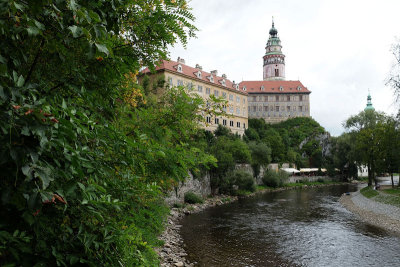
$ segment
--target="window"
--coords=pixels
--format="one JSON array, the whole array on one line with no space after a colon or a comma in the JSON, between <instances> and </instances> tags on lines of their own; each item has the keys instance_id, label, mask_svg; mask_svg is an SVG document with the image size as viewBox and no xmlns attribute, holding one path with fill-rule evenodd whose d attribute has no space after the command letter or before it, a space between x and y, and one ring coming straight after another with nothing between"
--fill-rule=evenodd
<instances>
[{"instance_id":1,"label":"window","mask_svg":"<svg viewBox=\"0 0 400 267\"><path fill-rule=\"evenodd\" d=\"M200 85L198 85L198 92L202 92L202 86Z\"/></svg>"},{"instance_id":2,"label":"window","mask_svg":"<svg viewBox=\"0 0 400 267\"><path fill-rule=\"evenodd\" d=\"M177 86L183 86L183 81L181 80L177 80Z\"/></svg>"},{"instance_id":3,"label":"window","mask_svg":"<svg viewBox=\"0 0 400 267\"><path fill-rule=\"evenodd\" d=\"M207 123L211 123L211 117L206 117L206 121Z\"/></svg>"},{"instance_id":4,"label":"window","mask_svg":"<svg viewBox=\"0 0 400 267\"><path fill-rule=\"evenodd\" d=\"M208 94L209 95L211 90L209 89L211 88L206 88L206 94Z\"/></svg>"},{"instance_id":5,"label":"window","mask_svg":"<svg viewBox=\"0 0 400 267\"><path fill-rule=\"evenodd\" d=\"M263 86L261 86L260 90L261 88L261 91L264 91L265 87Z\"/></svg>"},{"instance_id":6,"label":"window","mask_svg":"<svg viewBox=\"0 0 400 267\"><path fill-rule=\"evenodd\" d=\"M178 72L182 72L182 66L180 65L178 65L177 70Z\"/></svg>"},{"instance_id":7,"label":"window","mask_svg":"<svg viewBox=\"0 0 400 267\"><path fill-rule=\"evenodd\" d=\"M240 96L237 96L236 98L236 102L240 103Z\"/></svg>"},{"instance_id":8,"label":"window","mask_svg":"<svg viewBox=\"0 0 400 267\"><path fill-rule=\"evenodd\" d=\"M246 91L246 86L244 86L243 89L243 91Z\"/></svg>"},{"instance_id":9,"label":"window","mask_svg":"<svg viewBox=\"0 0 400 267\"><path fill-rule=\"evenodd\" d=\"M189 90L193 90L193 83L189 82L187 86Z\"/></svg>"},{"instance_id":10,"label":"window","mask_svg":"<svg viewBox=\"0 0 400 267\"><path fill-rule=\"evenodd\" d=\"M169 77L168 80L169 85L172 86L173 86L173 82L172 77Z\"/></svg>"},{"instance_id":11,"label":"window","mask_svg":"<svg viewBox=\"0 0 400 267\"><path fill-rule=\"evenodd\" d=\"M234 126L234 122L232 121L230 121L230 127L233 127Z\"/></svg>"},{"instance_id":12,"label":"window","mask_svg":"<svg viewBox=\"0 0 400 267\"><path fill-rule=\"evenodd\" d=\"M226 126L227 124L227 120L225 119L223 119L223 125Z\"/></svg>"},{"instance_id":13,"label":"window","mask_svg":"<svg viewBox=\"0 0 400 267\"><path fill-rule=\"evenodd\" d=\"M287 96L287 102L290 102L290 96Z\"/></svg>"},{"instance_id":14,"label":"window","mask_svg":"<svg viewBox=\"0 0 400 267\"><path fill-rule=\"evenodd\" d=\"M291 108L290 110L290 106L287 106L287 111L290 112Z\"/></svg>"},{"instance_id":15,"label":"window","mask_svg":"<svg viewBox=\"0 0 400 267\"><path fill-rule=\"evenodd\" d=\"M248 108L249 113L251 108L249 105Z\"/></svg>"},{"instance_id":16,"label":"window","mask_svg":"<svg viewBox=\"0 0 400 267\"><path fill-rule=\"evenodd\" d=\"M223 105L222 108L222 109L225 113L227 110L226 105Z\"/></svg>"},{"instance_id":17,"label":"window","mask_svg":"<svg viewBox=\"0 0 400 267\"><path fill-rule=\"evenodd\" d=\"M240 122L237 122L237 128L240 128Z\"/></svg>"},{"instance_id":18,"label":"window","mask_svg":"<svg viewBox=\"0 0 400 267\"><path fill-rule=\"evenodd\" d=\"M240 108L238 106L236 109L236 112L239 116L240 114Z\"/></svg>"},{"instance_id":19,"label":"window","mask_svg":"<svg viewBox=\"0 0 400 267\"><path fill-rule=\"evenodd\" d=\"M219 124L219 118L215 118L215 124Z\"/></svg>"},{"instance_id":20,"label":"window","mask_svg":"<svg viewBox=\"0 0 400 267\"><path fill-rule=\"evenodd\" d=\"M275 77L279 77L279 69L275 69Z\"/></svg>"},{"instance_id":21,"label":"window","mask_svg":"<svg viewBox=\"0 0 400 267\"><path fill-rule=\"evenodd\" d=\"M255 106L253 106L253 112L254 112L258 111L256 109L258 108Z\"/></svg>"},{"instance_id":22,"label":"window","mask_svg":"<svg viewBox=\"0 0 400 267\"><path fill-rule=\"evenodd\" d=\"M262 106L259 106L258 110L261 111L262 111Z\"/></svg>"},{"instance_id":23,"label":"window","mask_svg":"<svg viewBox=\"0 0 400 267\"><path fill-rule=\"evenodd\" d=\"M210 77L210 82L214 82L214 79L212 75Z\"/></svg>"},{"instance_id":24,"label":"window","mask_svg":"<svg viewBox=\"0 0 400 267\"><path fill-rule=\"evenodd\" d=\"M246 102L246 98L244 97L243 97L243 104L247 103Z\"/></svg>"},{"instance_id":25,"label":"window","mask_svg":"<svg viewBox=\"0 0 400 267\"><path fill-rule=\"evenodd\" d=\"M279 88L280 91L283 91L283 87L281 85Z\"/></svg>"},{"instance_id":26,"label":"window","mask_svg":"<svg viewBox=\"0 0 400 267\"><path fill-rule=\"evenodd\" d=\"M227 97L227 96L226 92L222 92L222 96L225 100Z\"/></svg>"},{"instance_id":27,"label":"window","mask_svg":"<svg viewBox=\"0 0 400 267\"><path fill-rule=\"evenodd\" d=\"M257 101L257 97L255 96L253 96L253 102L256 102Z\"/></svg>"},{"instance_id":28,"label":"window","mask_svg":"<svg viewBox=\"0 0 400 267\"><path fill-rule=\"evenodd\" d=\"M233 101L233 95L231 94L229 94L229 100Z\"/></svg>"},{"instance_id":29,"label":"window","mask_svg":"<svg viewBox=\"0 0 400 267\"><path fill-rule=\"evenodd\" d=\"M268 110L268 106L264 106L264 112L267 112Z\"/></svg>"},{"instance_id":30,"label":"window","mask_svg":"<svg viewBox=\"0 0 400 267\"><path fill-rule=\"evenodd\" d=\"M296 106L294 106L293 109L293 111L296 111Z\"/></svg>"},{"instance_id":31,"label":"window","mask_svg":"<svg viewBox=\"0 0 400 267\"><path fill-rule=\"evenodd\" d=\"M199 70L197 73L197 78L201 79L202 77L201 72Z\"/></svg>"},{"instance_id":32,"label":"window","mask_svg":"<svg viewBox=\"0 0 400 267\"><path fill-rule=\"evenodd\" d=\"M219 91L218 90L214 90L214 94L217 98L219 95Z\"/></svg>"},{"instance_id":33,"label":"window","mask_svg":"<svg viewBox=\"0 0 400 267\"><path fill-rule=\"evenodd\" d=\"M276 112L279 112L279 106L276 106L275 109Z\"/></svg>"},{"instance_id":34,"label":"window","mask_svg":"<svg viewBox=\"0 0 400 267\"><path fill-rule=\"evenodd\" d=\"M303 98L301 94L299 97L299 101L303 101Z\"/></svg>"},{"instance_id":35,"label":"window","mask_svg":"<svg viewBox=\"0 0 400 267\"><path fill-rule=\"evenodd\" d=\"M230 113L233 113L234 112L234 108L232 107L230 107L229 110Z\"/></svg>"},{"instance_id":36,"label":"window","mask_svg":"<svg viewBox=\"0 0 400 267\"><path fill-rule=\"evenodd\" d=\"M279 96L275 96L275 99L278 103L279 99Z\"/></svg>"},{"instance_id":37,"label":"window","mask_svg":"<svg viewBox=\"0 0 400 267\"><path fill-rule=\"evenodd\" d=\"M243 128L246 128L246 124L244 122L243 124Z\"/></svg>"},{"instance_id":38,"label":"window","mask_svg":"<svg viewBox=\"0 0 400 267\"><path fill-rule=\"evenodd\" d=\"M264 101L267 102L268 102L268 96L264 96Z\"/></svg>"},{"instance_id":39,"label":"window","mask_svg":"<svg viewBox=\"0 0 400 267\"><path fill-rule=\"evenodd\" d=\"M303 107L301 106L300 105L298 110L301 112L303 111Z\"/></svg>"}]
</instances>

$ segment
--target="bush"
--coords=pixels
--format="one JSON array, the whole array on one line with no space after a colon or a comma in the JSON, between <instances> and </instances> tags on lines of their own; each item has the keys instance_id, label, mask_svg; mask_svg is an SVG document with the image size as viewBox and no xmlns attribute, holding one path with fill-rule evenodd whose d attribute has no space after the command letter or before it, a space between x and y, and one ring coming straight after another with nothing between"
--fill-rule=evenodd
<instances>
[{"instance_id":1,"label":"bush","mask_svg":"<svg viewBox=\"0 0 400 267\"><path fill-rule=\"evenodd\" d=\"M244 171L238 170L237 170L233 172L233 176L234 184L238 186L239 190L243 190L253 192L256 190L256 187L254 179L250 173Z\"/></svg>"},{"instance_id":2,"label":"bush","mask_svg":"<svg viewBox=\"0 0 400 267\"><path fill-rule=\"evenodd\" d=\"M193 192L186 192L184 196L184 199L185 203L192 204L203 203L203 201L202 197L198 195Z\"/></svg>"},{"instance_id":3,"label":"bush","mask_svg":"<svg viewBox=\"0 0 400 267\"><path fill-rule=\"evenodd\" d=\"M319 178L318 177L317 182L324 183L325 183L325 180L323 178Z\"/></svg>"},{"instance_id":4,"label":"bush","mask_svg":"<svg viewBox=\"0 0 400 267\"><path fill-rule=\"evenodd\" d=\"M271 170L267 170L264 174L263 179L262 177L263 184L267 186L277 188L275 187L283 186L284 184L287 180L289 176L285 171L280 170L277 172Z\"/></svg>"},{"instance_id":5,"label":"bush","mask_svg":"<svg viewBox=\"0 0 400 267\"><path fill-rule=\"evenodd\" d=\"M276 172L271 170L268 170L264 172L264 175L262 179L264 185L275 188L279 186L280 182L279 183L279 178Z\"/></svg>"}]
</instances>

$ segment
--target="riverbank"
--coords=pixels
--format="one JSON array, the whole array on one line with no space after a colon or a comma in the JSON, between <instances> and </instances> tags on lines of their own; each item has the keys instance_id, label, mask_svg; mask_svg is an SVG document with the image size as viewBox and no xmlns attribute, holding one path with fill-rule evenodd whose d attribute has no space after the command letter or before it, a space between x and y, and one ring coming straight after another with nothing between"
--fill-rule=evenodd
<instances>
[{"instance_id":1,"label":"riverbank","mask_svg":"<svg viewBox=\"0 0 400 267\"><path fill-rule=\"evenodd\" d=\"M201 204L187 204L180 208L172 208L167 220L165 230L159 238L160 240L164 241L164 246L155 249L160 259L160 266L165 267L193 266L197 263L189 263L186 258L187 254L184 248L183 240L180 234L180 227L181 229L180 221L184 216L199 212L211 207L227 204L236 201L240 198L246 198L270 192L278 192L288 190L304 188L310 188L323 187L335 185L340 185L345 183L312 183L302 184L291 184L287 186L278 188L265 188L261 187L255 192L240 196L234 196L218 195L207 199Z\"/></svg>"},{"instance_id":2,"label":"riverbank","mask_svg":"<svg viewBox=\"0 0 400 267\"><path fill-rule=\"evenodd\" d=\"M351 193L350 195L344 195L339 199L340 203L350 211L354 213L360 217L363 221L372 225L385 229L385 230L400 236L400 208L387 204L375 201L366 197L362 195L360 191Z\"/></svg>"}]
</instances>

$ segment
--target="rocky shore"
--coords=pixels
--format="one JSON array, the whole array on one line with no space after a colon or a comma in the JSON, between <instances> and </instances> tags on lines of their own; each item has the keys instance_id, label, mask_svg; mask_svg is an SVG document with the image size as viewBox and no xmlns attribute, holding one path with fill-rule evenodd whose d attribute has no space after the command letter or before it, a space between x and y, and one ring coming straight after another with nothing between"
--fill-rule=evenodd
<instances>
[{"instance_id":1,"label":"rocky shore","mask_svg":"<svg viewBox=\"0 0 400 267\"><path fill-rule=\"evenodd\" d=\"M166 229L159 238L159 239L164 241L164 246L160 248L156 248L156 252L158 253L160 261L160 266L165 267L172 267L193 266L197 263L191 263L187 261L186 257L187 255L183 247L183 241L180 235L180 227L181 229L180 221L184 216L195 213L199 212L207 208L221 205L237 201L238 197L232 196L219 195L212 198L207 199L201 204L195 204L187 205L183 208L172 208L169 216L167 220Z\"/></svg>"},{"instance_id":2,"label":"rocky shore","mask_svg":"<svg viewBox=\"0 0 400 267\"><path fill-rule=\"evenodd\" d=\"M394 206L382 203L369 199L365 197L358 191L348 195L344 195L339 199L340 203L350 211L354 213L360 217L363 221L370 224L384 229L388 231L397 235L400 235L400 208L394 207Z\"/></svg>"},{"instance_id":3,"label":"rocky shore","mask_svg":"<svg viewBox=\"0 0 400 267\"><path fill-rule=\"evenodd\" d=\"M233 202L238 200L238 198L245 198L250 197L268 192L276 192L295 189L304 188L324 187L327 186L343 184L344 183L338 183L336 184L306 185L301 185L294 187L285 187L273 189L265 189L257 191L248 195L239 197L235 196L218 195L207 199L201 204L193 204L189 205L187 204L182 208L171 208L171 212L167 219L166 227L164 231L160 236L159 239L164 241L164 246L155 249L160 258L160 266L167 267L195 266L196 263L190 263L186 258L187 254L185 251L183 241L180 232L181 224L180 226L180 221L184 216L199 212L207 208L221 205Z\"/></svg>"}]
</instances>

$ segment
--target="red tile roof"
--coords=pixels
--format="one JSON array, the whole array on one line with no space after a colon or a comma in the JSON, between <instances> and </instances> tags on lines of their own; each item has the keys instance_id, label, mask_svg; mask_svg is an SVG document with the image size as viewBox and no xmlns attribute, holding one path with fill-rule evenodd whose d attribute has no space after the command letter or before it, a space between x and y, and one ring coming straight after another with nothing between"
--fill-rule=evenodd
<instances>
[{"instance_id":1,"label":"red tile roof","mask_svg":"<svg viewBox=\"0 0 400 267\"><path fill-rule=\"evenodd\" d=\"M211 73L203 71L175 61L162 60L158 66L156 67L156 71L168 70L176 74L185 76L189 76L189 78L196 80L200 80L203 82L224 87L229 90L242 93L243 94L247 94L247 92L241 88L236 89L235 84L229 80L230 79L225 78L225 86L221 83L224 79L223 77L213 75L213 82L211 82L209 78L211 75ZM150 73L150 70L147 68L140 72L144 74L146 73ZM178 72L177 68L180 64L182 67L182 72ZM197 78L197 74L199 70L201 73L201 78Z\"/></svg>"},{"instance_id":2,"label":"red tile roof","mask_svg":"<svg viewBox=\"0 0 400 267\"><path fill-rule=\"evenodd\" d=\"M242 81L240 84L240 88L242 91L245 86L246 90L249 94L254 93L286 93L284 94L291 93L303 93L310 94L311 92L299 81L288 81L281 80L277 81ZM300 88L300 90L297 89Z\"/></svg>"}]
</instances>

